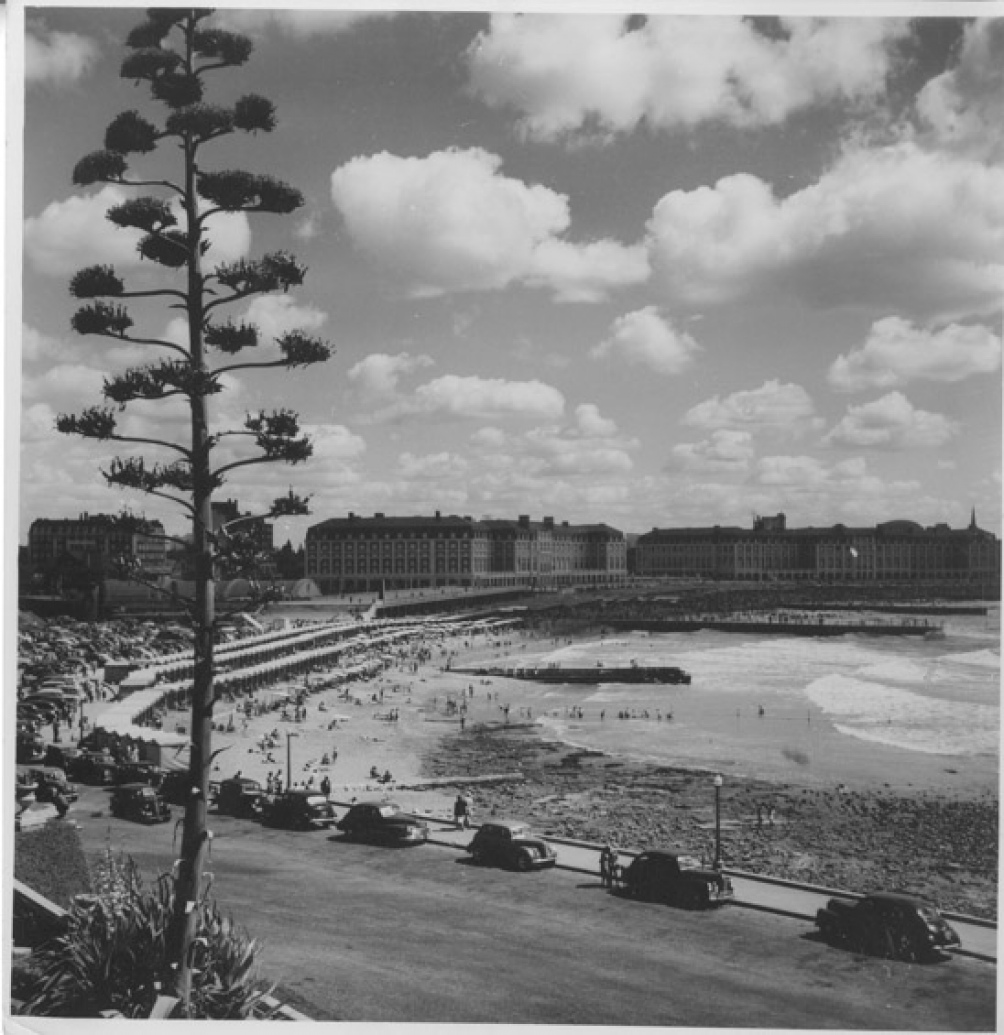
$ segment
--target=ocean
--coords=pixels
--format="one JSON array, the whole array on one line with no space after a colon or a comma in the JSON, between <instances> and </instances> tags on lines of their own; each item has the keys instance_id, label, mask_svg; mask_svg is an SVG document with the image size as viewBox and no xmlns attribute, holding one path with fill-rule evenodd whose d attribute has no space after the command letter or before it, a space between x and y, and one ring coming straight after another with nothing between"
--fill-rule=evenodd
<instances>
[{"instance_id":1,"label":"ocean","mask_svg":"<svg viewBox=\"0 0 1004 1035\"><path fill-rule=\"evenodd\" d=\"M693 633L628 633L570 642L531 641L518 653L492 660L492 664L559 663L566 666L663 665L678 665L692 674L690 686L604 684L592 687L505 682L504 698L514 703L513 717L527 708L550 735L569 744L658 763L824 782L908 784L936 788L961 786L996 790L1000 739L1000 613L995 607L988 616L945 617L945 638L843 636L830 638L748 635L705 630Z\"/></svg>"}]
</instances>

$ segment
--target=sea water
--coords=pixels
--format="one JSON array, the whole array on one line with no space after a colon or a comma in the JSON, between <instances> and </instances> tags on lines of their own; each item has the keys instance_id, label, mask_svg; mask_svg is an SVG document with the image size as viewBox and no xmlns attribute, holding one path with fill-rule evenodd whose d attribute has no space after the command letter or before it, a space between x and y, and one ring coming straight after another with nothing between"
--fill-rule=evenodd
<instances>
[{"instance_id":1,"label":"sea water","mask_svg":"<svg viewBox=\"0 0 1004 1035\"><path fill-rule=\"evenodd\" d=\"M952 616L944 620L945 638L852 635L820 638L716 632L662 633L632 632L572 642L543 641L495 664L559 664L566 667L678 665L692 674L691 685L614 684L522 684L518 698L551 735L567 743L664 764L685 764L729 771L847 782L886 780L935 786L968 776L995 787L1000 728L1000 612L995 607L988 616Z\"/></svg>"}]
</instances>

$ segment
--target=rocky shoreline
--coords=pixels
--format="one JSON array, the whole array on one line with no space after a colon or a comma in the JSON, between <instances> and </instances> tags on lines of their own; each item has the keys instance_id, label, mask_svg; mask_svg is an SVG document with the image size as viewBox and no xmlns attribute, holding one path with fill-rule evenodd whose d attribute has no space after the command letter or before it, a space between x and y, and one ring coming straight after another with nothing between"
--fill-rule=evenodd
<instances>
[{"instance_id":1,"label":"rocky shoreline","mask_svg":"<svg viewBox=\"0 0 1004 1035\"><path fill-rule=\"evenodd\" d=\"M923 895L947 910L993 919L997 918L998 799L992 792L963 796L920 790L904 794L883 788L865 791L836 787L822 789L744 778L742 782L726 781L721 791L722 848L726 867L853 891L896 890ZM672 847L710 860L714 854L715 820L713 773L666 766L656 766L573 748L542 738L536 729L508 730L481 726L444 739L422 759L423 776L458 777L517 771L524 773L524 781L467 787L475 822L490 815L525 819L541 832L599 842L610 840L625 848Z\"/></svg>"}]
</instances>

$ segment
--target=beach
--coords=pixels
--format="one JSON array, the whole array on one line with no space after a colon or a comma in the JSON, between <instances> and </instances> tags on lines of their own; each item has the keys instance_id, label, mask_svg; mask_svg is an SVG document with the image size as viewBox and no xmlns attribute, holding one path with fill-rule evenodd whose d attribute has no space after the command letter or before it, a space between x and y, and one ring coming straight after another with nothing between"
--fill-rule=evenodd
<instances>
[{"instance_id":1,"label":"beach","mask_svg":"<svg viewBox=\"0 0 1004 1035\"><path fill-rule=\"evenodd\" d=\"M689 641L690 652L667 652L695 675L691 687L563 687L457 670L550 659L617 658L646 651L665 660L666 640L599 636L595 630L569 637L541 629L415 640L375 678L322 690L324 672L258 694L272 700L307 689L304 718L294 721L295 707L277 707L216 732L216 780L240 773L264 781L270 771L300 784L329 778L335 801L387 798L428 816L449 816L457 792L471 797L475 822L488 815L527 819L544 832L637 848L662 844L709 857L714 831L712 775L721 773L722 840L727 866L850 890L898 889L927 894L943 907L982 916L997 916L997 725L985 743L970 736L968 752L952 753L954 740L932 745L896 713L875 725L898 731L901 742L845 732L859 717L828 713L812 696L778 684L780 671L801 657L799 679L816 693L863 666L872 677L917 678L924 656L936 670L944 670L953 645L906 645L918 657L876 657L873 643L824 644L819 653L802 644ZM955 645L962 662L947 671L976 673L957 701L937 705L944 714L967 716L967 707L989 709L988 673L996 656L975 640ZM729 666L713 675L723 656L745 666L747 688L722 685L735 677ZM525 779L490 783L469 780L516 772ZM930 729L941 730L947 721L934 708ZM370 772L391 773L387 784L373 779ZM223 727L228 708L220 705L216 721ZM261 748L261 737L274 733L271 747ZM945 684L958 695L954 678Z\"/></svg>"}]
</instances>

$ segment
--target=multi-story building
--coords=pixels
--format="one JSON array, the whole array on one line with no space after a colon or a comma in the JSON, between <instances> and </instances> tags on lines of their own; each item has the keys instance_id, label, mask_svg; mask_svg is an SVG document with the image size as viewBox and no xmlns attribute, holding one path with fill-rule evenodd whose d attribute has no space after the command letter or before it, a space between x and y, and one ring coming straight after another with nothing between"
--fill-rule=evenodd
<instances>
[{"instance_id":1,"label":"multi-story building","mask_svg":"<svg viewBox=\"0 0 1004 1035\"><path fill-rule=\"evenodd\" d=\"M29 526L28 547L31 566L36 571L55 571L65 560L99 574L107 572L118 559L125 557L137 559L144 571L150 574L161 574L168 570L163 525L158 521L124 522L110 515L84 513L75 519L37 519Z\"/></svg>"},{"instance_id":2,"label":"multi-story building","mask_svg":"<svg viewBox=\"0 0 1004 1035\"><path fill-rule=\"evenodd\" d=\"M656 529L639 537L636 550L636 574L645 577L707 577L723 579L748 579L851 581L952 580L998 584L1001 570L1001 545L996 536L977 527L975 510L968 528L952 530L946 523L926 528L909 520L890 521L872 527L852 528L840 524L827 528L787 529L784 514L756 519L751 530L728 525L704 528Z\"/></svg>"},{"instance_id":3,"label":"multi-story building","mask_svg":"<svg viewBox=\"0 0 1004 1035\"><path fill-rule=\"evenodd\" d=\"M626 578L626 548L624 534L606 525L572 525L547 517L535 523L525 514L514 520L480 519L437 513L430 517L388 517L379 512L369 519L350 513L347 518L331 519L307 529L305 547L305 577L313 579L326 594L391 589L460 586L483 588L521 586L547 588L618 583Z\"/></svg>"}]
</instances>

